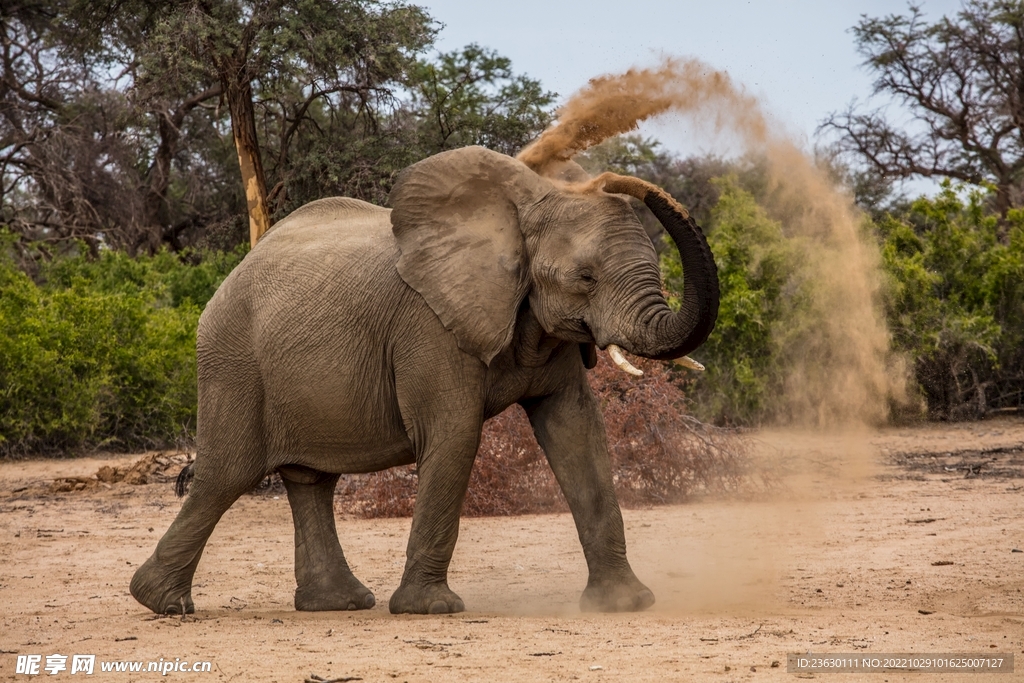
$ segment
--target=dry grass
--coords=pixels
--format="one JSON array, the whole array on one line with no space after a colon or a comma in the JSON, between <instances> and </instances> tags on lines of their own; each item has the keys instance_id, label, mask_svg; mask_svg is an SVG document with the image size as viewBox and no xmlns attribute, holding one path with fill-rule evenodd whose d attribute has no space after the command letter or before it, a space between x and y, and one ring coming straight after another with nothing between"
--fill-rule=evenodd
<instances>
[{"instance_id":1,"label":"dry grass","mask_svg":"<svg viewBox=\"0 0 1024 683\"><path fill-rule=\"evenodd\" d=\"M604 353L599 353L599 365L587 375L604 413L617 493L623 507L641 507L682 502L699 494L736 492L752 484L761 489L765 484L750 468L748 442L739 432L707 426L684 413L685 398L666 363L638 359L634 361L646 374L640 379L629 377L614 367ZM567 506L521 407L513 406L486 423L463 509L465 516L513 515L567 510ZM340 511L368 518L410 516L413 510L417 482L414 467L402 467L378 473L345 477L339 486L337 502Z\"/></svg>"}]
</instances>

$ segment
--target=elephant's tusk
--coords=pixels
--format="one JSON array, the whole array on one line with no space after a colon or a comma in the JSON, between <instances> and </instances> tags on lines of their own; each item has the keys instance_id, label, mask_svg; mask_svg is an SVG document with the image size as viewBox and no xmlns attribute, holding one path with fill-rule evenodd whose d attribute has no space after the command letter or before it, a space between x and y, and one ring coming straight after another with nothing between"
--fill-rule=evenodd
<instances>
[{"instance_id":1,"label":"elephant's tusk","mask_svg":"<svg viewBox=\"0 0 1024 683\"><path fill-rule=\"evenodd\" d=\"M680 366L700 372L705 371L705 366L699 362L687 356L680 357L674 361Z\"/></svg>"},{"instance_id":2,"label":"elephant's tusk","mask_svg":"<svg viewBox=\"0 0 1024 683\"><path fill-rule=\"evenodd\" d=\"M606 348L614 364L620 369L628 374L639 377L643 376L643 371L633 366L625 357L622 349L614 344L610 344Z\"/></svg>"}]
</instances>

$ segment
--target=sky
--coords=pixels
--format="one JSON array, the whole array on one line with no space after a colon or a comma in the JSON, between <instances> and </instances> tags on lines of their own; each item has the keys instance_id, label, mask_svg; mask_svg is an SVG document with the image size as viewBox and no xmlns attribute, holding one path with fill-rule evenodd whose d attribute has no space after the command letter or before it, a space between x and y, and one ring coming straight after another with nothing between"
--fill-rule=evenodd
<instances>
[{"instance_id":1,"label":"sky","mask_svg":"<svg viewBox=\"0 0 1024 683\"><path fill-rule=\"evenodd\" d=\"M853 100L866 101L872 94L872 79L856 49L851 29L863 15L876 17L908 11L905 2L874 0L700 0L630 0L626 2L559 0L413 0L444 25L436 47L445 52L475 42L511 59L515 71L537 79L564 100L592 77L656 63L662 55L697 58L731 75L732 79L761 100L770 117L806 149L814 145L816 128L832 112L844 110ZM680 153L716 153L728 156L737 151L728 139L719 138L675 116L641 128L641 133L658 138L668 149ZM928 21L956 13L960 0L921 0ZM883 106L888 100L882 98L868 102Z\"/></svg>"}]
</instances>

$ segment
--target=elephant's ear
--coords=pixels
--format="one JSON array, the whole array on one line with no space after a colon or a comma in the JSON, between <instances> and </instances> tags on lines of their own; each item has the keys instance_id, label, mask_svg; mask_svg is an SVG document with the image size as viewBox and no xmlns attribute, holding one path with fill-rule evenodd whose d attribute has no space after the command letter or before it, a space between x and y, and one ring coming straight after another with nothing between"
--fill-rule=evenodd
<instances>
[{"instance_id":1,"label":"elephant's ear","mask_svg":"<svg viewBox=\"0 0 1024 683\"><path fill-rule=\"evenodd\" d=\"M518 308L529 288L527 257L519 219L521 214L554 188L517 160L479 147L469 147L439 154L413 165L401 174L390 194L392 226L401 254L397 266L402 279L422 296L447 329L455 335L460 348L487 363L511 342Z\"/></svg>"}]
</instances>

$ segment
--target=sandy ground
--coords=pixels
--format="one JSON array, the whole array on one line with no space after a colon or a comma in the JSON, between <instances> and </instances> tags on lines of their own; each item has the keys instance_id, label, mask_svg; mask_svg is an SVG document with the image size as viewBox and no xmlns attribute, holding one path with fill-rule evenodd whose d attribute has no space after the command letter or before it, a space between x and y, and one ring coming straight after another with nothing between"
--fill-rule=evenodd
<instances>
[{"instance_id":1,"label":"sandy ground","mask_svg":"<svg viewBox=\"0 0 1024 683\"><path fill-rule=\"evenodd\" d=\"M464 520L449 583L464 599L469 612L438 617L391 616L385 606L400 578L409 520L339 519L339 534L354 571L377 594L378 607L359 613L298 613L292 610L292 527L286 499L270 494L245 496L226 514L206 548L193 591L198 613L185 619L156 617L134 602L127 589L132 572L148 556L180 506L168 483L93 485L83 491L47 492L55 477L92 477L101 465L126 465L132 458L2 462L0 475L0 680L33 680L15 673L17 654L95 654L98 660L92 680L154 681L160 673L101 673L99 661L210 661L211 673L168 673L174 679L295 682L314 677L379 681L583 680L702 681L821 679L862 680L860 675L787 673L787 653L1014 653L1018 672L995 680L1024 680L1024 552L1024 511L1024 420L1002 420L952 426L932 426L829 439L778 432L760 434L761 453L788 461L790 474L769 498L694 501L688 505L624 512L631 564L658 599L645 614L585 615L575 605L586 578L584 559L568 514ZM868 680L977 680L976 674L885 674Z\"/></svg>"}]
</instances>

